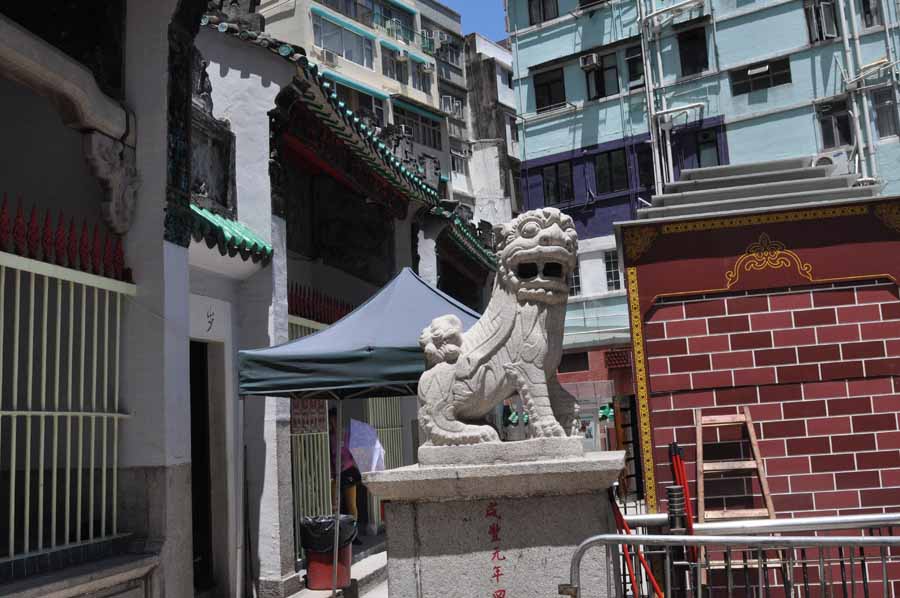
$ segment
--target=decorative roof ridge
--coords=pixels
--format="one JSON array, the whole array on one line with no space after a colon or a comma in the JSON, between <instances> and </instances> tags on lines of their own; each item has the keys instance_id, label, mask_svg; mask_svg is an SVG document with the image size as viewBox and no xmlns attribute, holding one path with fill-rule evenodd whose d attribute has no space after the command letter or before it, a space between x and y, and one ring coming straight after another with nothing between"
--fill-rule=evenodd
<instances>
[{"instance_id":1,"label":"decorative roof ridge","mask_svg":"<svg viewBox=\"0 0 900 598\"><path fill-rule=\"evenodd\" d=\"M497 260L495 252L481 243L477 237L471 231L472 225L464 221L456 214L443 208L437 207L431 209L430 214L449 220L449 231L452 239L468 254L490 270L497 271Z\"/></svg>"},{"instance_id":2,"label":"decorative roof ridge","mask_svg":"<svg viewBox=\"0 0 900 598\"><path fill-rule=\"evenodd\" d=\"M310 62L304 48L275 38L268 33L242 28L241 23L229 22L216 15L206 14L201 19L201 25L238 38L242 41L264 48L286 60L296 64L305 76L312 79L346 125L354 131L371 151L375 153L388 169L387 171L379 170L380 174L402 190L412 198L431 206L437 205L440 196L436 190L403 164L374 131L339 100L331 82L319 72L317 65ZM404 188L403 179L408 183L408 188Z\"/></svg>"},{"instance_id":3,"label":"decorative roof ridge","mask_svg":"<svg viewBox=\"0 0 900 598\"><path fill-rule=\"evenodd\" d=\"M193 215L192 228L192 234L195 241L205 241L208 248L218 246L220 254L232 257L239 253L244 261L251 259L254 263L261 262L265 265L270 261L274 251L271 245L261 238L245 224L235 218L227 218L191 202L190 207Z\"/></svg>"}]
</instances>

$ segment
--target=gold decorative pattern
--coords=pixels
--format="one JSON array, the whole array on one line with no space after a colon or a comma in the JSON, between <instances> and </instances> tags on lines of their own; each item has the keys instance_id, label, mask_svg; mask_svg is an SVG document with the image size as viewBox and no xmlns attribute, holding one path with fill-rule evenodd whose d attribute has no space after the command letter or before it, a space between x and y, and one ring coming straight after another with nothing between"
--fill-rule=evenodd
<instances>
[{"instance_id":1,"label":"gold decorative pattern","mask_svg":"<svg viewBox=\"0 0 900 598\"><path fill-rule=\"evenodd\" d=\"M638 415L640 431L641 453L645 491L646 507L649 512L653 513L657 512L656 486L653 455L652 433L650 420L648 379L645 358L639 295L638 291L637 270L634 266L626 268L631 326L634 356L635 383L637 392Z\"/></svg>"},{"instance_id":2,"label":"gold decorative pattern","mask_svg":"<svg viewBox=\"0 0 900 598\"><path fill-rule=\"evenodd\" d=\"M762 233L757 241L748 246L745 253L738 258L732 269L725 274L726 288L729 289L738 282L742 272L759 271L770 269L795 268L798 274L811 282L813 282L812 267L809 263L803 262L795 252L786 249L783 243L771 240L767 233Z\"/></svg>"},{"instance_id":3,"label":"gold decorative pattern","mask_svg":"<svg viewBox=\"0 0 900 598\"><path fill-rule=\"evenodd\" d=\"M887 203L878 205L874 208L874 212L877 218L887 227L896 232L900 232L900 203Z\"/></svg>"},{"instance_id":4,"label":"gold decorative pattern","mask_svg":"<svg viewBox=\"0 0 900 598\"><path fill-rule=\"evenodd\" d=\"M626 256L630 262L636 262L652 245L659 233L657 227L641 226L643 227L626 228L623 233L624 247Z\"/></svg>"},{"instance_id":5,"label":"gold decorative pattern","mask_svg":"<svg viewBox=\"0 0 900 598\"><path fill-rule=\"evenodd\" d=\"M868 213L869 205L854 205L838 207L807 210L746 215L737 217L706 220L677 222L662 225L662 234L668 234L690 232L766 224L803 221L817 219L864 215Z\"/></svg>"}]
</instances>

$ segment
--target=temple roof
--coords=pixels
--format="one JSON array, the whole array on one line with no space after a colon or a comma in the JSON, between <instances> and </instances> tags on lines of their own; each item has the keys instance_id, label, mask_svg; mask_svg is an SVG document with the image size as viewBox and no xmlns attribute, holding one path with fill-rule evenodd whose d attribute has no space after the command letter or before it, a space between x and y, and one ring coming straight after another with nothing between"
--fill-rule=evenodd
<instances>
[{"instance_id":1,"label":"temple roof","mask_svg":"<svg viewBox=\"0 0 900 598\"><path fill-rule=\"evenodd\" d=\"M227 219L197 205L192 203L191 208L193 238L197 241L205 241L209 248L216 247L222 255L234 256L240 253L242 260L267 263L271 259L273 252L272 246L257 235L244 224L239 221Z\"/></svg>"}]
</instances>

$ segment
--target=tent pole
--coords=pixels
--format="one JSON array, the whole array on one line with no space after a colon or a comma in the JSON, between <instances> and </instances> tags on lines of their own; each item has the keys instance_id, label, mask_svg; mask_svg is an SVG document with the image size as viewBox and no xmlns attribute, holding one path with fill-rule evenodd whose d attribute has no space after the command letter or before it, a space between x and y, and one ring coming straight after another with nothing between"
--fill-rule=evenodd
<instances>
[{"instance_id":1,"label":"tent pole","mask_svg":"<svg viewBox=\"0 0 900 598\"><path fill-rule=\"evenodd\" d=\"M343 448L342 400L338 399L336 409L336 448L334 458L334 474L335 478L333 502L334 522L333 570L332 577L332 598L336 598L338 570L339 541L340 527L339 529L340 513L341 491L341 455Z\"/></svg>"}]
</instances>

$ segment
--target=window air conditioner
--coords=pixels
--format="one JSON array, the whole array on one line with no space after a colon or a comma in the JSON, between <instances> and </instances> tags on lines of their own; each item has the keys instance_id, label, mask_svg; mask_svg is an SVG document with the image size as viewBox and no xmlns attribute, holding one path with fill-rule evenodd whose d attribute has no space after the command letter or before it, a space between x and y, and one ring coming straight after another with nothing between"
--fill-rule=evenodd
<instances>
[{"instance_id":1,"label":"window air conditioner","mask_svg":"<svg viewBox=\"0 0 900 598\"><path fill-rule=\"evenodd\" d=\"M325 64L329 66L336 66L338 62L338 58L336 53L330 50L322 50L322 59Z\"/></svg>"},{"instance_id":2,"label":"window air conditioner","mask_svg":"<svg viewBox=\"0 0 900 598\"><path fill-rule=\"evenodd\" d=\"M405 63L409 61L409 57L408 52L404 50L399 53L396 58L396 61L401 63Z\"/></svg>"},{"instance_id":3,"label":"window air conditioner","mask_svg":"<svg viewBox=\"0 0 900 598\"><path fill-rule=\"evenodd\" d=\"M411 137L413 133L412 129L409 125L401 124L400 123L399 128L401 136L406 137Z\"/></svg>"},{"instance_id":4,"label":"window air conditioner","mask_svg":"<svg viewBox=\"0 0 900 598\"><path fill-rule=\"evenodd\" d=\"M581 68L585 70L596 68L598 63L598 59L597 54L593 53L589 53L579 57L579 63Z\"/></svg>"}]
</instances>

